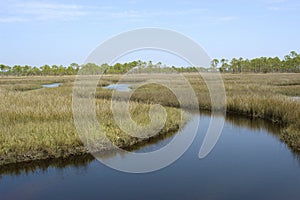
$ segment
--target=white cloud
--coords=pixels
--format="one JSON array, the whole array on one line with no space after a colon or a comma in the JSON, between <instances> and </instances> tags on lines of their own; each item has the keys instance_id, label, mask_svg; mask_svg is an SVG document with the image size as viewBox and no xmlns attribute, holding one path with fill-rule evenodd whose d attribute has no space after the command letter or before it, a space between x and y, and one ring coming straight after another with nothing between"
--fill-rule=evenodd
<instances>
[{"instance_id":1,"label":"white cloud","mask_svg":"<svg viewBox=\"0 0 300 200\"><path fill-rule=\"evenodd\" d=\"M83 6L79 5L71 4L48 3L35 2L28 2L30 3L25 3L17 4L16 6L19 10L20 13L24 13L26 15L30 15L34 18L38 20L58 19L59 20L69 20L78 17L86 15L87 13Z\"/></svg>"},{"instance_id":2,"label":"white cloud","mask_svg":"<svg viewBox=\"0 0 300 200\"><path fill-rule=\"evenodd\" d=\"M268 10L273 11L280 11L284 12L295 11L299 12L300 8L300 5L294 5L292 6L271 6L267 7Z\"/></svg>"},{"instance_id":3,"label":"white cloud","mask_svg":"<svg viewBox=\"0 0 300 200\"><path fill-rule=\"evenodd\" d=\"M190 15L198 15L202 14L206 11L208 10L204 9L198 9L194 8L196 9L170 10L127 10L113 9L107 10L102 12L102 14L115 18L123 19L127 19L134 22L135 21L140 21L151 20L159 18L159 19L167 17L180 17Z\"/></svg>"},{"instance_id":4,"label":"white cloud","mask_svg":"<svg viewBox=\"0 0 300 200\"><path fill-rule=\"evenodd\" d=\"M7 23L18 22L22 22L29 21L27 19L18 17L0 17L0 23Z\"/></svg>"},{"instance_id":5,"label":"white cloud","mask_svg":"<svg viewBox=\"0 0 300 200\"><path fill-rule=\"evenodd\" d=\"M71 20L88 14L89 12L87 8L81 5L73 4L50 3L42 2L36 2L34 1L28 2L17 2L4 5L7 7L2 8L2 13L0 16L0 22L20 22L38 20Z\"/></svg>"},{"instance_id":6,"label":"white cloud","mask_svg":"<svg viewBox=\"0 0 300 200\"><path fill-rule=\"evenodd\" d=\"M141 20L145 17L150 17L148 16L152 14L142 10L125 10L125 9L112 6L89 6L77 4L55 3L51 2L25 1L18 0L11 3L4 3L0 1L0 6L2 7L0 13L0 23L7 22L41 21L49 20L66 21L73 20L90 15L98 17L100 16L103 18L112 18L125 19L133 21Z\"/></svg>"},{"instance_id":7,"label":"white cloud","mask_svg":"<svg viewBox=\"0 0 300 200\"><path fill-rule=\"evenodd\" d=\"M299 11L300 7L300 3L299 2L284 0L269 0L268 2L267 9L271 11Z\"/></svg>"},{"instance_id":8,"label":"white cloud","mask_svg":"<svg viewBox=\"0 0 300 200\"><path fill-rule=\"evenodd\" d=\"M174 20L188 17L199 20L209 20L215 22L227 22L235 20L237 18L230 16L220 17L211 15L208 9L194 7L179 9L158 9L154 10L148 9L126 9L116 6L92 6L76 4L56 3L49 1L25 1L17 0L13 3L9 3L1 5L2 9L0 12L0 23L35 21L44 21L48 20L65 21L80 19L80 18L90 16L95 19L114 20L112 19L121 20L125 20L129 22L151 22L164 20L164 18ZM134 3L138 2L135 0L128 0Z\"/></svg>"}]
</instances>

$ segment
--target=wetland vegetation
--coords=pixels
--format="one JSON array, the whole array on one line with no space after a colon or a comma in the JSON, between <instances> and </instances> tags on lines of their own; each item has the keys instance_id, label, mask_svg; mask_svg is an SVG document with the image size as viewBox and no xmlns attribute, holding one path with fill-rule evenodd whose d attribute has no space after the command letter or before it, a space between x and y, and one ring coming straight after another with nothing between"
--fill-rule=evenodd
<instances>
[{"instance_id":1,"label":"wetland vegetation","mask_svg":"<svg viewBox=\"0 0 300 200\"><path fill-rule=\"evenodd\" d=\"M86 154L87 150L83 145L75 129L72 113L72 95L75 76L3 76L0 80L0 96L1 100L0 109L0 165L40 159L67 157ZM254 118L266 119L283 127L279 135L280 139L295 151L300 151L300 102L290 97L300 96L300 74L296 73L223 73L222 77L224 81L227 98L227 112ZM156 104L164 105L168 114L167 122L159 134L164 134L168 132L179 130L181 113L177 98L169 89L156 84L138 85L152 78L156 77L162 80L169 80L173 78L173 74L165 73L141 74L129 77L124 81L130 84L132 88L138 88L131 97L130 110L134 120L140 124L147 124L149 120L148 112L151 105ZM97 116L107 135L113 143L121 147L125 148L140 142L145 142L127 135L114 123L110 107L110 102L113 91L102 87L117 83L123 75L117 74L107 74L102 76L96 91L96 100ZM203 79L196 73L181 73L189 82L193 88L198 99L200 110L210 110L211 103L207 87ZM61 83L58 88L43 88L42 84ZM185 89L180 82L174 81L175 86L183 90ZM122 101L122 92L118 98ZM188 115L184 118L187 122ZM102 150L108 150L105 146Z\"/></svg>"}]
</instances>

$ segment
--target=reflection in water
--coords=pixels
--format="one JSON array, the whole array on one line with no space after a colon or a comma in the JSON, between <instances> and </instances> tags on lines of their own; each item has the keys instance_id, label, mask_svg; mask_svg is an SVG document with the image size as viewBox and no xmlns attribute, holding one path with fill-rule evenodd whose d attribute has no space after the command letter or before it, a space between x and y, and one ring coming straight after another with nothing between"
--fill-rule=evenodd
<instances>
[{"instance_id":1,"label":"reflection in water","mask_svg":"<svg viewBox=\"0 0 300 200\"><path fill-rule=\"evenodd\" d=\"M293 155L294 158L298 163L300 167L300 156L299 152L296 152L292 150L290 151L293 152Z\"/></svg>"},{"instance_id":2,"label":"reflection in water","mask_svg":"<svg viewBox=\"0 0 300 200\"><path fill-rule=\"evenodd\" d=\"M275 124L265 120L257 118L255 119L247 118L243 116L240 116L227 114L226 118L226 122L229 123L230 123L237 127L245 127L251 130L258 131L264 130L267 132L265 133L271 134L279 140L280 140L280 137L279 136L282 128L279 124ZM292 154L299 165L300 167L300 154L299 152L294 150L287 145L286 146L292 153Z\"/></svg>"},{"instance_id":3,"label":"reflection in water","mask_svg":"<svg viewBox=\"0 0 300 200\"><path fill-rule=\"evenodd\" d=\"M94 159L93 155L88 154L84 155L71 157L67 159L56 158L58 159L41 160L24 163L12 164L1 166L0 171L0 175L6 175L10 174L14 175L18 175L22 173L28 174L36 171L37 170L47 170L48 167L53 167L61 169L68 166L75 167L84 167L89 165ZM264 130L268 133L271 133L273 136L278 137L280 130L280 126L277 125L262 119L250 119L242 116L232 115L227 114L226 119L226 123L234 125L236 127L246 128L255 131L259 131ZM138 153L141 152L149 152L157 150L167 145L178 132L169 132L171 133L157 136L159 137L152 138L147 141L138 144L131 147L125 148L125 150ZM101 156L101 158L108 159L115 157L125 157L127 153L123 151L112 150L98 153L97 156ZM295 152L291 150L296 160L299 161L300 166L300 154ZM203 116L210 117L210 113L202 111L200 115Z\"/></svg>"},{"instance_id":4,"label":"reflection in water","mask_svg":"<svg viewBox=\"0 0 300 200\"><path fill-rule=\"evenodd\" d=\"M203 159L197 157L201 143L210 120L210 113L202 113L196 139L183 156L167 168L146 174L129 174L116 171L96 161L90 155L75 157L65 160L59 159L44 161L37 161L24 164L1 166L0 171L0 199L55 199L59 198L70 199L178 199L243 199L247 200L258 199L299 199L300 193L299 187L300 183L300 168L296 159L299 160L299 154L293 154L277 137L280 127L262 120L250 119L238 116L227 116L225 125L220 139L210 155ZM132 150L139 152L157 149L169 143L172 137L183 135L180 131L176 135L171 134ZM106 152L105 158L113 160L127 158L129 154L119 154L115 152ZM183 129L188 134L189 126L194 121L190 120Z\"/></svg>"},{"instance_id":5,"label":"reflection in water","mask_svg":"<svg viewBox=\"0 0 300 200\"><path fill-rule=\"evenodd\" d=\"M277 124L275 124L265 120L257 118L255 119L247 118L243 116L239 116L230 114L227 114L226 117L226 122L229 123L230 123L237 127L243 127L256 131L265 130L269 133L271 133L275 135L276 136L280 133L280 129L281 127Z\"/></svg>"},{"instance_id":6,"label":"reflection in water","mask_svg":"<svg viewBox=\"0 0 300 200\"><path fill-rule=\"evenodd\" d=\"M45 171L46 169L50 167L54 167L60 169L64 168L68 166L73 167L81 167L88 166L90 162L94 160L93 156L89 154L85 154L87 155L78 156L74 156L69 158L64 159L60 158L44 160L38 160L29 162L25 162L14 164L10 164L2 166L1 166L0 170L0 174L3 175L9 175L7 174L15 175L19 175L22 173L28 174L36 171L37 170Z\"/></svg>"},{"instance_id":7,"label":"reflection in water","mask_svg":"<svg viewBox=\"0 0 300 200\"><path fill-rule=\"evenodd\" d=\"M152 138L147 139L149 140L143 141L141 142L132 146L123 148L125 151L121 151L115 150L100 152L95 154L95 156L100 157L104 159L107 159L112 158L118 156L123 157L128 153L126 151L140 153L141 152L145 153L146 152L151 152L159 149L163 147L169 143L175 135L178 132L173 131L166 134L160 135L156 137Z\"/></svg>"}]
</instances>

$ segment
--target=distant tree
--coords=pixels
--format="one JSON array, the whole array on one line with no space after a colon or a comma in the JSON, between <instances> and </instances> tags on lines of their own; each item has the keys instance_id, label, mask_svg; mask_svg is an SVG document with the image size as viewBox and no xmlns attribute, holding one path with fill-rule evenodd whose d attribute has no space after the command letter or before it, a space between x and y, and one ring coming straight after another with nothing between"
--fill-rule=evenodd
<instances>
[{"instance_id":1,"label":"distant tree","mask_svg":"<svg viewBox=\"0 0 300 200\"><path fill-rule=\"evenodd\" d=\"M44 65L40 67L41 70L41 74L44 75L50 75L51 69L52 68L48 65Z\"/></svg>"},{"instance_id":2,"label":"distant tree","mask_svg":"<svg viewBox=\"0 0 300 200\"><path fill-rule=\"evenodd\" d=\"M0 72L1 70L0 74L3 75L7 74L11 68L12 67L2 64L0 66Z\"/></svg>"},{"instance_id":3,"label":"distant tree","mask_svg":"<svg viewBox=\"0 0 300 200\"><path fill-rule=\"evenodd\" d=\"M39 68L35 67L34 66L31 70L31 74L29 75L41 75L41 72Z\"/></svg>"},{"instance_id":4,"label":"distant tree","mask_svg":"<svg viewBox=\"0 0 300 200\"><path fill-rule=\"evenodd\" d=\"M231 71L234 73L237 73L238 71L238 60L235 58L233 58L230 62Z\"/></svg>"},{"instance_id":5,"label":"distant tree","mask_svg":"<svg viewBox=\"0 0 300 200\"><path fill-rule=\"evenodd\" d=\"M13 66L12 70L12 74L17 76L21 76L22 74L22 70L23 72L22 67L23 66L18 65L14 65L16 66Z\"/></svg>"},{"instance_id":6,"label":"distant tree","mask_svg":"<svg viewBox=\"0 0 300 200\"><path fill-rule=\"evenodd\" d=\"M31 66L25 65L26 66L22 67L21 71L22 71L21 75L26 76L28 76L29 75L31 70Z\"/></svg>"},{"instance_id":7,"label":"distant tree","mask_svg":"<svg viewBox=\"0 0 300 200\"><path fill-rule=\"evenodd\" d=\"M65 74L69 75L73 75L77 74L78 70L79 72L80 66L80 65L76 63L72 63L67 67L66 72Z\"/></svg>"},{"instance_id":8,"label":"distant tree","mask_svg":"<svg viewBox=\"0 0 300 200\"><path fill-rule=\"evenodd\" d=\"M111 66L107 64L98 65L93 63L88 63L80 66L78 63L71 63L67 68L62 65L52 65L51 67L48 65L44 65L40 67L32 67L28 65L23 66L17 65L11 67L0 63L0 75L13 75L17 76L40 75L75 75L80 70L85 73L92 74L113 73L118 74L125 73L131 70L141 73L142 72L157 72L164 73L172 71L183 72L191 72L215 70L219 69L220 72L227 72L238 73L242 72L267 73L271 72L275 73L284 72L300 72L300 54L294 51L292 51L281 60L279 57L263 57L250 59L238 58L232 58L230 61L224 58L220 60L214 58L211 62L211 68L207 69L193 66L187 67L182 67L176 66L169 67L159 62L155 64L151 61L145 62L140 60L124 63L117 63ZM218 66L221 62L221 65L218 69Z\"/></svg>"},{"instance_id":9,"label":"distant tree","mask_svg":"<svg viewBox=\"0 0 300 200\"><path fill-rule=\"evenodd\" d=\"M220 60L221 64L220 71L223 72L225 72L229 70L229 68L228 59L223 58Z\"/></svg>"},{"instance_id":10,"label":"distant tree","mask_svg":"<svg viewBox=\"0 0 300 200\"><path fill-rule=\"evenodd\" d=\"M101 67L94 63L89 63L82 65L81 71L85 74L90 74L94 75L101 74L103 73L103 69L102 71Z\"/></svg>"},{"instance_id":11,"label":"distant tree","mask_svg":"<svg viewBox=\"0 0 300 200\"><path fill-rule=\"evenodd\" d=\"M214 72L215 71L219 63L219 60L218 59L214 59L211 61L211 65Z\"/></svg>"}]
</instances>

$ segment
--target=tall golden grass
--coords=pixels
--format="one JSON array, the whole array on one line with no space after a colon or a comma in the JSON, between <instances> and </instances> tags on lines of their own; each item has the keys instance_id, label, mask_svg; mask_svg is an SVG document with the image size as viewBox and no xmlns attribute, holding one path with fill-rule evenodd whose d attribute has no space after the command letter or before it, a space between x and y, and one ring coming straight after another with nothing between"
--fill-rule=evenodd
<instances>
[{"instance_id":1,"label":"tall golden grass","mask_svg":"<svg viewBox=\"0 0 300 200\"><path fill-rule=\"evenodd\" d=\"M265 119L282 126L280 138L295 151L300 151L300 100L292 97L300 96L300 73L285 73L263 74L248 74L221 74L225 83L227 112L254 118L260 118ZM171 91L166 88L153 84L143 86L136 90L131 99L138 102L155 103L159 103L166 106L179 107L178 101ZM199 105L199 109L210 110L211 106L211 102L208 90L204 80L199 74L193 73L185 73L183 74L192 86L198 98ZM145 81L153 76L159 76L164 80L168 80L171 75L153 74L150 76L142 75L138 78L134 79ZM97 93L96 97L109 99L111 96L111 91L101 91ZM118 81L119 76L108 76L106 80ZM186 88L178 82L174 81L172 82L184 91ZM130 83L138 85L133 87L138 87L139 81ZM188 107L190 105L182 105Z\"/></svg>"},{"instance_id":2,"label":"tall golden grass","mask_svg":"<svg viewBox=\"0 0 300 200\"><path fill-rule=\"evenodd\" d=\"M54 78L40 77L42 83L48 82L64 82L63 86L56 88L47 88L35 90L35 87L30 90L17 91L8 86L10 81L5 79L5 84L1 81L0 88L0 97L1 101L0 106L0 164L14 163L24 161L49 158L66 157L73 155L79 155L87 153L87 149L83 145L75 128L73 120L72 107L72 82L74 77L69 77L65 83L66 77L58 77ZM129 136L122 131L114 122L110 107L110 101L105 99L96 99L97 116L105 132L111 141L116 145L122 147L126 147L141 142L141 139ZM168 115L167 121L164 127L158 134L162 134L171 131L178 130L181 122L181 110L174 108L166 108ZM130 102L130 112L137 123L144 124L148 122L148 112L150 105L134 102ZM12 78L13 85L24 84L22 81L15 83L15 78ZM27 78L23 78L29 86L33 83ZM33 82L39 79L35 77ZM107 147L103 147L103 150Z\"/></svg>"},{"instance_id":3,"label":"tall golden grass","mask_svg":"<svg viewBox=\"0 0 300 200\"><path fill-rule=\"evenodd\" d=\"M5 77L0 79L0 96L1 100L0 107L0 164L39 159L59 157L65 157L87 153L75 129L72 113L72 89L75 78L74 76L64 76L60 77ZM299 96L300 74L223 74L227 98L227 112L247 116L253 118L262 118L284 126L279 135L281 139L295 151L300 151L300 102L291 98L291 96ZM176 97L169 89L156 84L149 84L136 89L131 98L131 112L135 121L141 124L149 123L148 111L151 104L160 104L166 106L168 114L168 120L161 134L178 129L180 121L180 110L175 108L180 106ZM99 83L96 94L97 116L108 136L114 144L124 147L140 142L140 140L126 135L114 122L110 108L111 90L103 89L101 87L108 84L118 82L120 75L105 75ZM209 110L211 103L207 87L203 79L194 73L185 73L184 75L193 88L197 96L200 109ZM170 74L154 74L148 75L143 74L129 77L125 81L130 83L132 88L137 88L139 84L154 77L167 81L173 78ZM64 84L57 88L39 89L41 84L53 83L59 82ZM173 85L184 92L185 88L180 81L174 81ZM122 94L118 98L122 100ZM181 106L189 107L189 104Z\"/></svg>"}]
</instances>

